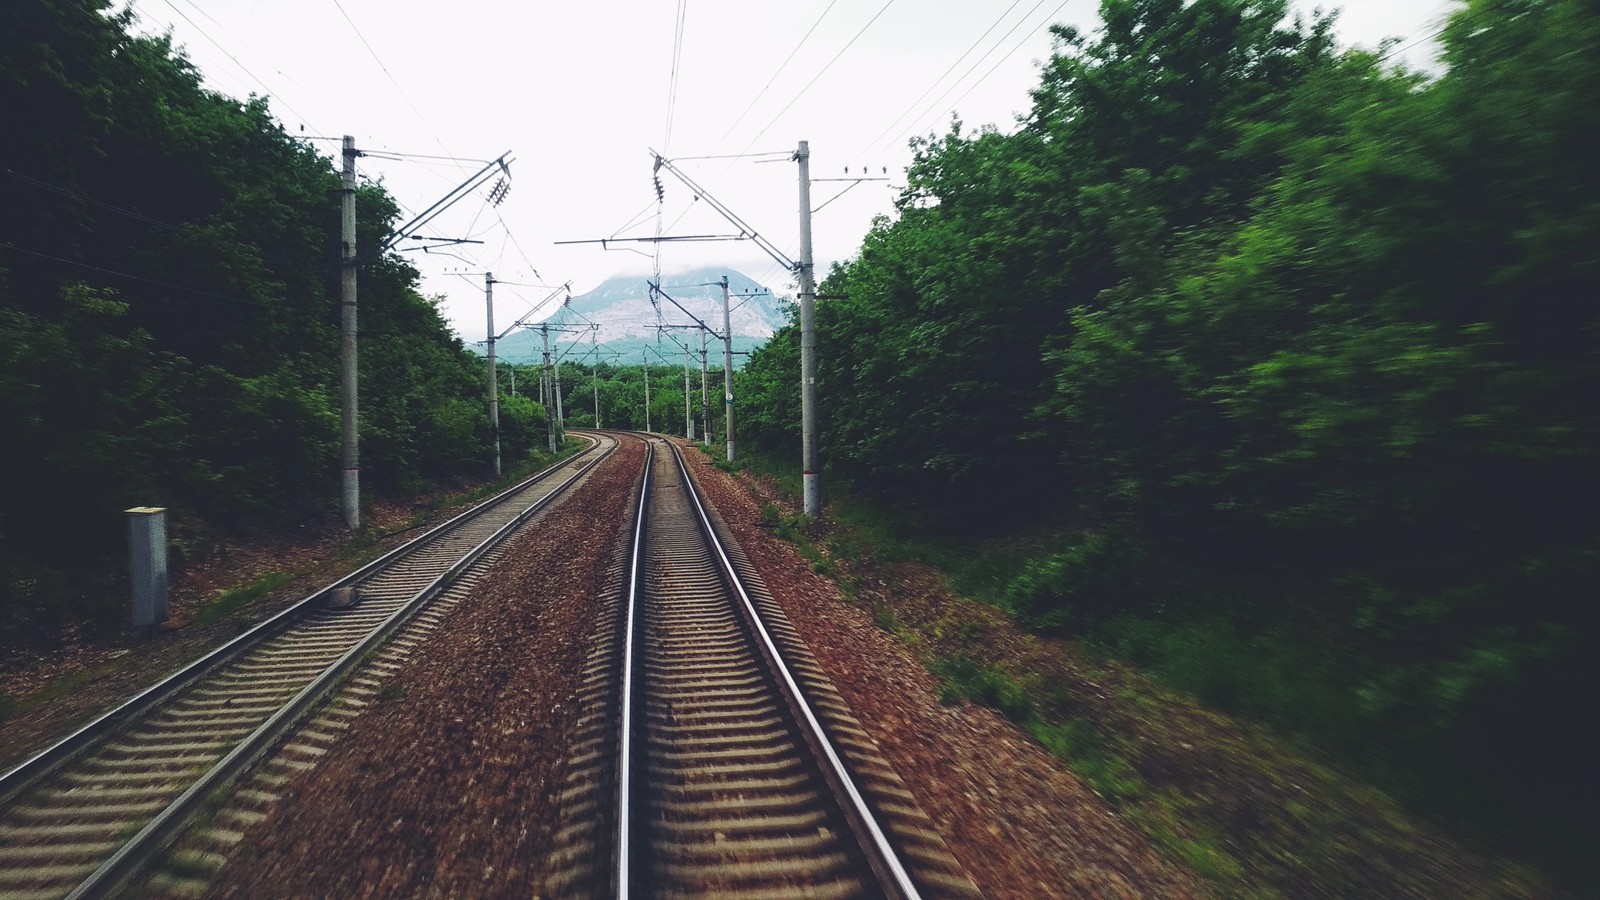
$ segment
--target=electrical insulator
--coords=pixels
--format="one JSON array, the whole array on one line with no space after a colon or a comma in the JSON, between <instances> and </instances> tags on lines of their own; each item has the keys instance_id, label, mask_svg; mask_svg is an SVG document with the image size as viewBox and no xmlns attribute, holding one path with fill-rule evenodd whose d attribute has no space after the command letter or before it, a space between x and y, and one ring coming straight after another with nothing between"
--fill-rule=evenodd
<instances>
[{"instance_id":1,"label":"electrical insulator","mask_svg":"<svg viewBox=\"0 0 1600 900\"><path fill-rule=\"evenodd\" d=\"M492 189L489 195L489 199L492 205L496 207L505 199L509 192L510 184L502 177L495 185Z\"/></svg>"}]
</instances>

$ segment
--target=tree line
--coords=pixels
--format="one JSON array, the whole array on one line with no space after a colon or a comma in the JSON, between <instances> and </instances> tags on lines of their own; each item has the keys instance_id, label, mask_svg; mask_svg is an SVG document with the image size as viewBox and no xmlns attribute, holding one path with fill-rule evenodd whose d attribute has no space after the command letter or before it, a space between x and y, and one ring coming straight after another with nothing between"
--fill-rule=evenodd
<instances>
[{"instance_id":1,"label":"tree line","mask_svg":"<svg viewBox=\"0 0 1600 900\"><path fill-rule=\"evenodd\" d=\"M336 508L339 431L338 304L340 179L326 156L282 128L262 97L239 101L210 90L167 38L130 34L131 12L111 13L105 0L27 0L0 7L0 207L8 212L0 247L0 413L11 463L0 491L0 630L9 642L36 639L72 621L117 623L123 597L89 577L115 567L124 541L121 509L136 505L170 506L178 518L177 561L191 527L223 532L257 523L303 522ZM483 475L490 455L485 366L452 333L433 300L418 292L418 272L397 255L372 253L397 222L397 204L380 186L365 182L357 191L360 280L361 462L367 491L398 496L458 476ZM502 441L513 458L543 440L543 410L513 402L502 410Z\"/></svg>"},{"instance_id":2,"label":"tree line","mask_svg":"<svg viewBox=\"0 0 1600 900\"><path fill-rule=\"evenodd\" d=\"M1597 698L1595 585L1600 583L1600 340L1600 170L1591 161L1600 131L1600 10L1585 0L1470 0L1455 7L1442 31L1438 73L1404 69L1379 50L1340 48L1329 16L1290 17L1282 0L1103 0L1096 32L1060 27L1025 116L1009 131L960 123L920 141L894 216L877 221L854 258L828 272L818 310L824 454L836 485L896 508L925 528L980 537L1033 526L1057 535L1049 552L1032 556L997 600L1036 630L1084 638L1208 699L1305 736L1399 792L1448 809L1581 817L1594 795L1578 723ZM740 371L741 439L781 453L799 447L798 328L791 324Z\"/></svg>"},{"instance_id":3,"label":"tree line","mask_svg":"<svg viewBox=\"0 0 1600 900\"><path fill-rule=\"evenodd\" d=\"M648 417L646 413L645 366L603 362L564 362L560 364L561 407L567 427L594 428L596 387L599 395L599 425L607 429L645 430L647 424L656 433L686 435L684 373L681 361L648 365L649 394ZM725 417L722 398L724 379L719 363L709 368L706 381L706 401L709 407L711 433L718 442L725 438ZM696 440L704 438L701 373L697 360L691 364L688 395L690 415ZM538 398L541 366L501 364L499 370L515 369L518 390ZM501 385L505 389L507 375L501 374Z\"/></svg>"}]
</instances>

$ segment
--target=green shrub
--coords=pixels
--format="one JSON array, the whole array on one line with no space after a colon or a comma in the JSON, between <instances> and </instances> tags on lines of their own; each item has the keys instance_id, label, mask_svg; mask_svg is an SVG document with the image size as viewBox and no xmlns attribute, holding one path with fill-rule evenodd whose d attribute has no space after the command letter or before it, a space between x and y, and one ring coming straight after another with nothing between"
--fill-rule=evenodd
<instances>
[{"instance_id":1,"label":"green shrub","mask_svg":"<svg viewBox=\"0 0 1600 900\"><path fill-rule=\"evenodd\" d=\"M1142 547L1122 530L1113 528L1081 535L1069 548L1026 563L1002 594L1005 606L1035 629L1058 633L1076 633L1087 631L1112 617L1143 608L1150 601L1147 592L1147 560Z\"/></svg>"},{"instance_id":2,"label":"green shrub","mask_svg":"<svg viewBox=\"0 0 1600 900\"><path fill-rule=\"evenodd\" d=\"M211 602L199 608L195 615L195 623L201 625L212 624L227 618L252 601L288 583L294 576L283 572L273 572L265 575L248 585L224 590Z\"/></svg>"},{"instance_id":3,"label":"green shrub","mask_svg":"<svg viewBox=\"0 0 1600 900\"><path fill-rule=\"evenodd\" d=\"M984 665L964 657L945 657L929 667L941 681L940 696L942 702L951 703L969 700L992 706L1017 724L1027 724L1034 714L1034 703L1018 681L996 668Z\"/></svg>"},{"instance_id":4,"label":"green shrub","mask_svg":"<svg viewBox=\"0 0 1600 900\"><path fill-rule=\"evenodd\" d=\"M1145 788L1126 761L1111 752L1090 721L1080 718L1070 718L1062 722L1054 723L1036 719L1028 724L1028 731L1055 755L1065 760L1073 771L1088 781L1107 800L1117 803L1140 796Z\"/></svg>"}]
</instances>

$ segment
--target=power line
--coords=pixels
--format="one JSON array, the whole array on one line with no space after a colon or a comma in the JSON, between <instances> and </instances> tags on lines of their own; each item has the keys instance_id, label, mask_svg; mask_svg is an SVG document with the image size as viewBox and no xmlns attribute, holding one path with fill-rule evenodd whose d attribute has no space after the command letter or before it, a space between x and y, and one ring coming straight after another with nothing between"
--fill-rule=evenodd
<instances>
[{"instance_id":1,"label":"power line","mask_svg":"<svg viewBox=\"0 0 1600 900\"><path fill-rule=\"evenodd\" d=\"M479 282L476 282L469 278L466 274L457 272L449 272L444 274L449 274L461 279L476 289L481 289L483 285ZM496 284L502 283L497 280Z\"/></svg>"},{"instance_id":2,"label":"power line","mask_svg":"<svg viewBox=\"0 0 1600 900\"><path fill-rule=\"evenodd\" d=\"M671 158L673 162L709 160L736 159L766 157L778 157L787 158L793 156L794 150L786 150L782 151L768 151L762 152L691 156L675 156Z\"/></svg>"},{"instance_id":3,"label":"power line","mask_svg":"<svg viewBox=\"0 0 1600 900\"><path fill-rule=\"evenodd\" d=\"M422 154L408 154L391 151L391 155L416 164L416 159L432 159L456 162L466 161L470 159L454 155L444 143L442 139L422 115L397 82L390 76L392 82L425 127L430 131L434 139L445 152L444 156L433 156ZM527 255L497 208L491 205L491 209L497 221L504 230L507 237L531 273L538 278L543 278ZM368 48L382 69L383 64L372 50L369 43ZM424 171L428 171L435 176L447 181L440 173L424 168ZM346 13L345 18L350 22L352 29L356 27ZM378 155L370 152L365 155ZM390 73L384 68L385 75ZM361 41L366 44L364 36ZM357 29L358 38L361 34ZM334 0L337 6L339 0ZM344 12L341 6L340 12Z\"/></svg>"},{"instance_id":4,"label":"power line","mask_svg":"<svg viewBox=\"0 0 1600 900\"><path fill-rule=\"evenodd\" d=\"M569 305L564 304L561 310L558 310L557 315L564 313L570 313L592 326L598 326L598 323L574 309Z\"/></svg>"},{"instance_id":5,"label":"power line","mask_svg":"<svg viewBox=\"0 0 1600 900\"><path fill-rule=\"evenodd\" d=\"M777 115L759 132L743 150L747 151L758 140L792 108L809 90L854 44L896 1L889 0L835 55Z\"/></svg>"},{"instance_id":6,"label":"power line","mask_svg":"<svg viewBox=\"0 0 1600 900\"><path fill-rule=\"evenodd\" d=\"M529 269L536 278L542 278L542 276L526 255L517 239L503 219L496 208L494 211L497 218L500 222L512 244Z\"/></svg>"},{"instance_id":7,"label":"power line","mask_svg":"<svg viewBox=\"0 0 1600 900\"><path fill-rule=\"evenodd\" d=\"M748 155L767 155L765 154L748 154L749 149L775 124L800 100L805 94L854 44L893 4L896 0L888 0L885 4L822 68L789 102L774 118L753 137L739 153L726 155L726 158L735 159L744 157ZM794 56L809 37L834 4L830 3L823 13L813 25L811 29L791 53L790 58ZM731 162L722 172L712 178L710 184L714 186L721 175L725 175L733 167ZM693 207L683 210L672 223L673 227L684 218ZM736 127L756 101L754 99L735 123ZM756 99L761 97L773 81L769 81L768 85L759 92ZM655 251L658 258L661 250L660 244L656 244ZM731 127L719 142L731 134L733 129ZM660 215L658 211L658 238L660 235ZM793 154L787 152L780 155L787 157ZM657 276L659 280L659 259L657 265ZM786 58L784 66L789 62ZM772 80L777 78L776 72ZM784 67L780 66L780 73ZM776 160L762 160L766 161L778 161Z\"/></svg>"},{"instance_id":8,"label":"power line","mask_svg":"<svg viewBox=\"0 0 1600 900\"><path fill-rule=\"evenodd\" d=\"M492 161L487 159L467 158L445 155L435 155L408 153L387 151L362 151L362 156L400 161L422 160L443 161L459 164L470 163L483 165ZM324 138L328 140L342 140L342 138Z\"/></svg>"},{"instance_id":9,"label":"power line","mask_svg":"<svg viewBox=\"0 0 1600 900\"><path fill-rule=\"evenodd\" d=\"M1398 48L1394 48L1378 57L1377 62L1381 64L1392 56L1410 49L1438 37L1452 25L1447 16L1446 23L1431 33ZM1488 9L1488 5L1482 5L1474 9L1469 8L1460 13L1460 21L1464 24L1474 19Z\"/></svg>"},{"instance_id":10,"label":"power line","mask_svg":"<svg viewBox=\"0 0 1600 900\"><path fill-rule=\"evenodd\" d=\"M678 0L672 57L671 61L665 131L663 147L669 146L675 113L676 99L678 87L680 66L686 22L687 0Z\"/></svg>"},{"instance_id":11,"label":"power line","mask_svg":"<svg viewBox=\"0 0 1600 900\"><path fill-rule=\"evenodd\" d=\"M365 154L379 158L392 158L412 162L435 176L448 181L443 175L423 165L420 161L443 161L464 168L467 163L484 161L455 156L396 79L339 0L334 0L334 4L366 49L400 95L443 150L446 155L369 151ZM173 0L163 0L178 15L236 65L271 97L308 125L306 118L274 92L230 51L198 25L195 20L173 5ZM493 211L496 219L527 268L536 278L541 276L497 209ZM184 0L225 32L226 29L192 0ZM404 201L395 196L395 202L403 209L409 209ZM320 139L315 135L307 138L313 140Z\"/></svg>"},{"instance_id":12,"label":"power line","mask_svg":"<svg viewBox=\"0 0 1600 900\"><path fill-rule=\"evenodd\" d=\"M612 233L611 237L615 237L619 234L636 225L646 218L651 208L656 205L656 201L648 201L643 208L625 224L617 229Z\"/></svg>"},{"instance_id":13,"label":"power line","mask_svg":"<svg viewBox=\"0 0 1600 900\"><path fill-rule=\"evenodd\" d=\"M1023 38L1000 58L988 71L962 93L940 117L947 115L951 112L968 96L985 81L1007 60L1017 52L1027 41L1032 34L1025 34ZM1064 0L1045 18L1046 22L1054 18L1070 0Z\"/></svg>"},{"instance_id":14,"label":"power line","mask_svg":"<svg viewBox=\"0 0 1600 900\"><path fill-rule=\"evenodd\" d=\"M474 228L475 229L482 214L485 209L493 208L491 204L487 198L483 198L477 211L465 231L470 239Z\"/></svg>"},{"instance_id":15,"label":"power line","mask_svg":"<svg viewBox=\"0 0 1600 900\"><path fill-rule=\"evenodd\" d=\"M509 241L509 232L502 233L502 238L495 260L495 266L498 267L503 260L505 252L506 245Z\"/></svg>"},{"instance_id":16,"label":"power line","mask_svg":"<svg viewBox=\"0 0 1600 900\"><path fill-rule=\"evenodd\" d=\"M742 301L730 309L730 315L752 300L759 296L773 296L770 291L764 289L759 292L753 292L746 294Z\"/></svg>"},{"instance_id":17,"label":"power line","mask_svg":"<svg viewBox=\"0 0 1600 900\"><path fill-rule=\"evenodd\" d=\"M1023 0L1013 0L1013 2L943 73L929 85L922 95L917 98L881 133L868 144L866 149L857 154L864 157L870 151L877 148L878 143L918 107L927 96L964 61ZM1033 14L1031 9L1024 17ZM1045 0L1039 0L1041 5Z\"/></svg>"},{"instance_id":18,"label":"power line","mask_svg":"<svg viewBox=\"0 0 1600 900\"><path fill-rule=\"evenodd\" d=\"M178 226L165 222L143 214L91 198L79 192L65 188L17 172L7 167L5 173L19 180L39 188L79 200L92 206L120 214L144 223L169 230L177 230Z\"/></svg>"},{"instance_id":19,"label":"power line","mask_svg":"<svg viewBox=\"0 0 1600 900\"><path fill-rule=\"evenodd\" d=\"M836 0L831 1L767 82L739 115L721 138L716 141L719 145L729 137L750 111L787 67L837 2Z\"/></svg>"},{"instance_id":20,"label":"power line","mask_svg":"<svg viewBox=\"0 0 1600 900\"><path fill-rule=\"evenodd\" d=\"M448 155L449 151L435 130L391 73L344 8L339 0L332 0L335 5L374 60L424 126L447 153Z\"/></svg>"},{"instance_id":21,"label":"power line","mask_svg":"<svg viewBox=\"0 0 1600 900\"><path fill-rule=\"evenodd\" d=\"M364 151L362 155L383 159L389 158L414 164L432 176L448 183L453 183L449 178L431 168L427 168L420 160L430 160L445 161L458 164L465 162L489 162L487 161L453 155L439 136L424 119L423 124L428 127L435 140L445 152L445 155L436 155L400 152L391 150L382 152ZM542 278L542 276L523 250L497 208L490 206L497 223L503 231L506 240L502 242L501 248L496 260L497 266L504 253L504 244L508 241L514 246L529 271L536 277ZM404 209L407 205L397 197L393 198ZM481 216L484 207L480 206L477 216ZM417 113L420 119L421 115L413 104L413 111ZM474 228L477 220L476 215L472 223ZM474 265L479 264L474 260L470 262Z\"/></svg>"},{"instance_id":22,"label":"power line","mask_svg":"<svg viewBox=\"0 0 1600 900\"><path fill-rule=\"evenodd\" d=\"M185 0L186 3L214 24L226 35L232 40L243 44L246 49L251 49L248 44L241 41L225 26L211 15L194 0ZM273 71L297 88L304 92L307 88L281 70L274 67ZM137 0L129 0L130 9L136 4ZM293 108L288 108L286 101L284 106L294 112Z\"/></svg>"},{"instance_id":23,"label":"power line","mask_svg":"<svg viewBox=\"0 0 1600 900\"><path fill-rule=\"evenodd\" d=\"M283 99L277 95L258 77L235 56L196 23L170 0L163 0L172 10L240 68L243 72L260 86L267 96L281 103L303 123L309 123L308 119L302 115Z\"/></svg>"},{"instance_id":24,"label":"power line","mask_svg":"<svg viewBox=\"0 0 1600 900\"><path fill-rule=\"evenodd\" d=\"M1016 32L1046 0L1041 0L1030 11L997 40L994 45L936 99L930 109L937 106L992 54L999 48L1002 42ZM989 77L1036 33L1037 27L1028 30L1021 39L999 58L993 66L963 92L951 106L936 116L925 128L947 115L963 100ZM916 121L925 120L926 112L891 142L896 144L918 128ZM1070 0L1064 0L1043 19L1045 23L1053 19Z\"/></svg>"},{"instance_id":25,"label":"power line","mask_svg":"<svg viewBox=\"0 0 1600 900\"><path fill-rule=\"evenodd\" d=\"M231 302L265 308L264 304L256 301L185 286L85 263L56 256L16 245L8 241L0 241L0 246L14 251L123 278Z\"/></svg>"}]
</instances>

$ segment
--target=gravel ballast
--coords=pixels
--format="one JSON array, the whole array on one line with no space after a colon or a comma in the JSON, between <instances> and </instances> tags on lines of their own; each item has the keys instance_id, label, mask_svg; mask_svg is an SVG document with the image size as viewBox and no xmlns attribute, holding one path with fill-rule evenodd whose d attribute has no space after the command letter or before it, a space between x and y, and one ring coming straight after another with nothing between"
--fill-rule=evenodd
<instances>
[{"instance_id":1,"label":"gravel ballast","mask_svg":"<svg viewBox=\"0 0 1600 900\"><path fill-rule=\"evenodd\" d=\"M1084 897L1188 897L1202 893L1190 874L1162 858L1143 835L1122 821L1068 767L992 710L970 704L949 707L939 702L937 681L898 639L875 626L869 614L845 603L833 582L813 572L809 563L762 524L759 506L747 488L697 452L690 452L691 472L818 660L984 894L992 898Z\"/></svg>"},{"instance_id":2,"label":"gravel ballast","mask_svg":"<svg viewBox=\"0 0 1600 900\"><path fill-rule=\"evenodd\" d=\"M594 636L593 603L605 580L643 453L637 444L626 443L572 495L521 538L495 575L451 613L427 648L420 648L393 680L388 700L373 707L241 842L243 849L212 881L213 896L529 896L548 874L565 751L573 739L579 673ZM1181 897L1199 894L1190 875L1159 857L1143 836L1122 822L1059 761L988 709L940 704L935 680L895 638L876 628L868 615L845 604L831 582L815 574L793 548L760 526L758 505L744 486L692 451L687 456L695 477L823 667L983 892L989 897Z\"/></svg>"},{"instance_id":3,"label":"gravel ballast","mask_svg":"<svg viewBox=\"0 0 1600 900\"><path fill-rule=\"evenodd\" d=\"M316 768L290 785L289 795L244 837L245 850L212 881L214 897L295 896L398 897L529 895L548 857L554 788L576 715L577 676L586 653L592 601L606 572L644 452L638 443L626 442L573 493L521 535L493 577L452 612L428 647L420 648L393 680L386 699L360 718Z\"/></svg>"}]
</instances>

